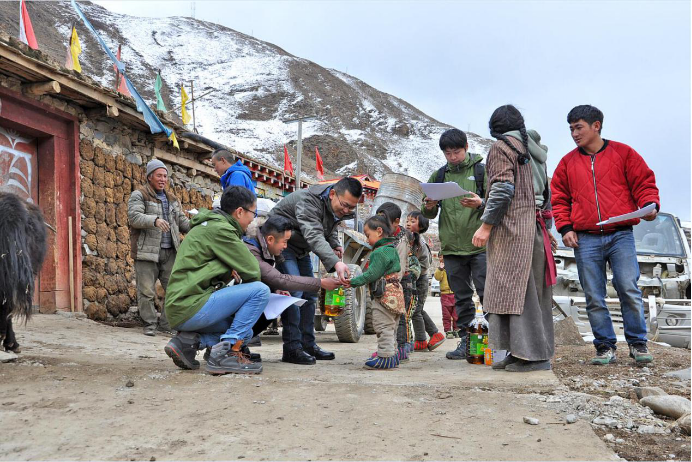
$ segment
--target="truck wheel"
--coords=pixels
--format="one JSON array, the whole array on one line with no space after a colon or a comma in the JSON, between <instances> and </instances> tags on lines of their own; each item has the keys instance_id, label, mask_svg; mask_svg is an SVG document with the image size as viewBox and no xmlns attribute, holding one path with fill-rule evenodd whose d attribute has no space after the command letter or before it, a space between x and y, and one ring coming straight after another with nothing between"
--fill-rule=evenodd
<instances>
[{"instance_id":1,"label":"truck wheel","mask_svg":"<svg viewBox=\"0 0 692 462\"><path fill-rule=\"evenodd\" d=\"M327 327L328 323L328 317L320 315L315 315L314 318L314 327L316 331L325 331Z\"/></svg>"},{"instance_id":2,"label":"truck wheel","mask_svg":"<svg viewBox=\"0 0 692 462\"><path fill-rule=\"evenodd\" d=\"M366 309L365 320L364 333L367 335L372 335L376 334L373 326L372 315L372 303L369 292L370 291L366 290Z\"/></svg>"},{"instance_id":3,"label":"truck wheel","mask_svg":"<svg viewBox=\"0 0 692 462\"><path fill-rule=\"evenodd\" d=\"M339 316L333 318L337 336L340 342L347 343L357 343L363 333L365 321L366 289L365 285L360 287L345 290L346 300L344 313ZM352 277L358 276L362 274L360 267L356 265L350 264L348 266Z\"/></svg>"}]
</instances>

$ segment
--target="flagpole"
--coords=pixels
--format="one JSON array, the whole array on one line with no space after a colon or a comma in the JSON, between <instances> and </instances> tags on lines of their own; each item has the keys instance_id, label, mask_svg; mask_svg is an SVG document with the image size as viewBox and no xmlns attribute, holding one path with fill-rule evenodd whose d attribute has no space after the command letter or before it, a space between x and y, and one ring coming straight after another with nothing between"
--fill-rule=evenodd
<instances>
[{"instance_id":1,"label":"flagpole","mask_svg":"<svg viewBox=\"0 0 692 462\"><path fill-rule=\"evenodd\" d=\"M190 81L191 87L191 96L192 110L193 126L193 130L195 133L199 133L198 132L196 128L195 115L195 111L194 90L194 80Z\"/></svg>"}]
</instances>

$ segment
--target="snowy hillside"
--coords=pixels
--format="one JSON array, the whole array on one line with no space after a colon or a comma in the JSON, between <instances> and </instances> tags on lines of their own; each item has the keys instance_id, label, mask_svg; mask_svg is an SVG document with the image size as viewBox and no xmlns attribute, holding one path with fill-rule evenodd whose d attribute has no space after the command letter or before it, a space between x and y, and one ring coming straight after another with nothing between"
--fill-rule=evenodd
<instances>
[{"instance_id":1,"label":"snowy hillside","mask_svg":"<svg viewBox=\"0 0 692 462\"><path fill-rule=\"evenodd\" d=\"M196 96L212 91L195 104L196 125L199 133L272 165L283 166L283 144L289 145L289 152L295 153L296 125L281 122L292 118L315 115L317 119L303 123L304 155L303 169L310 176L314 176L314 147L319 147L327 170L335 174L369 173L380 179L387 171L405 173L424 180L444 161L437 145L440 133L449 127L423 113L403 100L377 90L351 76L294 56L276 46L216 24L187 18L140 18L115 14L95 5L79 2L86 14L114 51L121 42L123 59L131 79L147 101L154 104L153 82L158 68L165 83L164 96L168 110L179 105L180 84L184 81L190 95L189 81L194 79ZM68 30L77 17L67 2L31 2L32 16L39 44L44 43L53 56L62 62ZM86 75L107 86L113 86L113 68L82 24L77 23L84 51L82 60ZM485 155L490 144L489 140L470 133L470 151ZM13 17L16 13L10 4L0 4L0 17ZM12 34L12 24L3 19L4 27Z\"/></svg>"}]
</instances>

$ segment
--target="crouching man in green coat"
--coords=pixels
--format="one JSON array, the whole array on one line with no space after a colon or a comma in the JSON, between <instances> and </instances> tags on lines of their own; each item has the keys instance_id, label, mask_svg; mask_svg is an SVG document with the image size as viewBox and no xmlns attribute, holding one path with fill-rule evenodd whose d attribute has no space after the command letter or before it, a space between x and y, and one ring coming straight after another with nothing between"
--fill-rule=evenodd
<instances>
[{"instance_id":1,"label":"crouching man in green coat","mask_svg":"<svg viewBox=\"0 0 692 462\"><path fill-rule=\"evenodd\" d=\"M191 221L191 229L180 246L168 285L165 308L171 326L180 332L165 347L166 354L182 369L198 369L200 364L195 358L197 350L212 347L206 368L207 372L214 374L239 373L259 373L263 370L261 362L250 362L249 351L242 345L252 337L252 328L263 312L268 302L270 289L260 281L260 269L258 263L241 239L245 230L256 216L256 198L248 189L233 185L225 190L220 200L221 208L211 211L203 208ZM227 286L235 278L236 285Z\"/></svg>"}]
</instances>

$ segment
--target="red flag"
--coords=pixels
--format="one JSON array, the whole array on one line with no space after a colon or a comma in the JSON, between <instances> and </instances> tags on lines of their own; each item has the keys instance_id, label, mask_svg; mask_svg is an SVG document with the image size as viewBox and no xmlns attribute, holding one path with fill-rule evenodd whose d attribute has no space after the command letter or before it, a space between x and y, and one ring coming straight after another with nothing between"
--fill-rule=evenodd
<instances>
[{"instance_id":1,"label":"red flag","mask_svg":"<svg viewBox=\"0 0 692 462\"><path fill-rule=\"evenodd\" d=\"M319 180L324 180L324 169L322 159L319 152L317 147L315 147L316 157L316 168Z\"/></svg>"},{"instance_id":2,"label":"red flag","mask_svg":"<svg viewBox=\"0 0 692 462\"><path fill-rule=\"evenodd\" d=\"M19 40L26 44L33 49L38 49L38 45L34 33L33 28L28 12L25 0L20 0L20 11L19 34Z\"/></svg>"},{"instance_id":3,"label":"red flag","mask_svg":"<svg viewBox=\"0 0 692 462\"><path fill-rule=\"evenodd\" d=\"M287 150L286 145L284 145L284 172L288 172L289 174L294 175L294 171L292 163Z\"/></svg>"},{"instance_id":4,"label":"red flag","mask_svg":"<svg viewBox=\"0 0 692 462\"><path fill-rule=\"evenodd\" d=\"M115 64L113 66L116 73L116 81L120 81L117 90L117 91L126 96L132 96L128 89L125 82L124 76L120 75L120 74ZM121 59L121 45L119 45L118 48L116 57L119 62Z\"/></svg>"}]
</instances>

